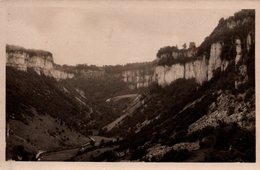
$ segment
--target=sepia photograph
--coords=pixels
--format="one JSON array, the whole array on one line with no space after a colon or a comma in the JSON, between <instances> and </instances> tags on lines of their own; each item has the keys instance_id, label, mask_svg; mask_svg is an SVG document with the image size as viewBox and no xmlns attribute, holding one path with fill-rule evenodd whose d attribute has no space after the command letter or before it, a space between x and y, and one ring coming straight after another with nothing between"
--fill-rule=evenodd
<instances>
[{"instance_id":1,"label":"sepia photograph","mask_svg":"<svg viewBox=\"0 0 260 170\"><path fill-rule=\"evenodd\" d=\"M255 33L255 20L256 10L252 8L173 8L169 2L151 6L151 2L141 1L136 6L128 2L111 5L114 1L92 1L79 5L47 5L42 3L30 5L6 5L5 56L5 161L70 162L129 162L194 163L198 162L209 163L256 163L256 138Z\"/></svg>"}]
</instances>

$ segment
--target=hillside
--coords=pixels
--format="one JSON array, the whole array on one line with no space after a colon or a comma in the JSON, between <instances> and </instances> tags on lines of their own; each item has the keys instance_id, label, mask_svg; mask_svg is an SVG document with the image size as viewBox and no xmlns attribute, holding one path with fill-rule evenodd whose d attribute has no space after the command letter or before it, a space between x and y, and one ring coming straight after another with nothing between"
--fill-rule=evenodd
<instances>
[{"instance_id":1,"label":"hillside","mask_svg":"<svg viewBox=\"0 0 260 170\"><path fill-rule=\"evenodd\" d=\"M7 44L6 91L7 159L16 158L20 151L28 157L32 157L40 150L47 150L64 149L89 142L88 135L94 135L98 142L86 150L77 153L73 160L80 161L121 161L174 162L255 162L256 151L255 124L255 25L255 10L242 10L227 19L221 18L212 32L198 47L191 41L189 48L178 49L175 45L159 48L156 60L152 62L100 67L84 64L74 66L58 65L54 63L52 53L40 50L33 50Z\"/></svg>"},{"instance_id":2,"label":"hillside","mask_svg":"<svg viewBox=\"0 0 260 170\"><path fill-rule=\"evenodd\" d=\"M58 148L65 148L69 146L77 145L85 143L89 141L87 137L83 135L86 131L80 127L82 118L88 118L90 114L90 110L91 106L87 100L81 95L74 91L70 91L64 87L62 88L58 85L54 79L39 75L31 69L26 72L20 71L10 67L7 67L6 74L7 74L6 85L6 107L7 141L7 160L15 156L15 147L22 145L28 152L36 154L40 150L48 150Z\"/></svg>"},{"instance_id":3,"label":"hillside","mask_svg":"<svg viewBox=\"0 0 260 170\"><path fill-rule=\"evenodd\" d=\"M254 61L255 57L254 48L254 10L242 10L226 20L221 19L218 25L213 31L198 48L198 52L192 59L190 57L179 59L171 55L176 48L161 48L158 53L157 65L154 70L158 81L151 86L142 94L142 105L136 109L134 113L123 120L115 127L108 132L112 135L119 133L127 139L121 146L121 150L130 150L131 160L147 161L255 161L255 76ZM162 64L167 60L173 63ZM162 56L164 50L168 55Z\"/></svg>"}]
</instances>

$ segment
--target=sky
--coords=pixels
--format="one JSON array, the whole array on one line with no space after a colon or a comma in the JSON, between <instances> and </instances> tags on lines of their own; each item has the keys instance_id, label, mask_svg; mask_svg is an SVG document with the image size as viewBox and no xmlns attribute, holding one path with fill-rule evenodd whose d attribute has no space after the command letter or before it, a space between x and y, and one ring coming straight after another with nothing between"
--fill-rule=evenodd
<instances>
[{"instance_id":1,"label":"sky","mask_svg":"<svg viewBox=\"0 0 260 170\"><path fill-rule=\"evenodd\" d=\"M158 6L149 6L149 3L143 3L140 5L99 5L101 4L74 6L50 6L46 5L30 6L9 6L7 9L6 43L21 46L32 49L40 49L50 51L53 55L55 63L60 64L74 65L79 64L94 64L100 66L104 65L127 64L125 63L152 61L156 58L156 54L159 48L166 46L170 46L177 45L180 49L184 43L195 42L198 46L213 30L217 26L218 22L221 17L225 18L232 15L240 9L178 9L168 3L162 3Z\"/></svg>"}]
</instances>

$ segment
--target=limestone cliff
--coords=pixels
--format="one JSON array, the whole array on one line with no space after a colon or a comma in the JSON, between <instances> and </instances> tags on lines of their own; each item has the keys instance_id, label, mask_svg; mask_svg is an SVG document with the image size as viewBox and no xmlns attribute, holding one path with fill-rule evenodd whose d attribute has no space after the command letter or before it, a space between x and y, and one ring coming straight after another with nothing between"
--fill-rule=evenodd
<instances>
[{"instance_id":1,"label":"limestone cliff","mask_svg":"<svg viewBox=\"0 0 260 170\"><path fill-rule=\"evenodd\" d=\"M6 65L9 66L14 67L18 69L23 71L27 71L28 67L33 69L39 74L43 74L47 76L53 77L58 80L61 79L72 78L74 75L61 70L58 66L54 63L52 54L49 52L40 50L36 50L24 49L26 48L11 45L7 45L6 48Z\"/></svg>"},{"instance_id":2,"label":"limestone cliff","mask_svg":"<svg viewBox=\"0 0 260 170\"><path fill-rule=\"evenodd\" d=\"M251 59L249 57L254 51L254 10L243 10L226 19L221 18L217 26L209 36L205 38L201 45L197 48L194 43L191 43L189 49L179 49L176 47L167 47L159 49L157 56L157 65L146 67L143 64L141 67L123 66L112 66L108 69L114 73L109 73L104 67L88 66L83 65L78 67L76 66L60 66L55 64L51 53L46 51L38 50L30 50L15 46L7 45L6 56L7 66L13 66L20 70L26 71L28 68L32 68L39 74L43 73L44 74L59 79L71 78L75 76L82 76L86 78L101 78L107 75L119 78L123 81L129 84L129 88L137 88L146 87L152 82L157 81L159 85L164 86L180 78L187 79L195 78L196 82L201 85L205 82L211 80L217 70L225 71L230 65L235 66L240 77L236 82L235 86L238 88L247 81L248 68L244 63ZM192 51L192 55L187 54Z\"/></svg>"},{"instance_id":3,"label":"limestone cliff","mask_svg":"<svg viewBox=\"0 0 260 170\"><path fill-rule=\"evenodd\" d=\"M122 78L124 82L129 83L130 83L130 88L137 88L148 87L149 84L154 81L153 72L153 68L151 68L151 70L140 69L128 70L122 72Z\"/></svg>"},{"instance_id":4,"label":"limestone cliff","mask_svg":"<svg viewBox=\"0 0 260 170\"><path fill-rule=\"evenodd\" d=\"M74 66L62 65L62 66L54 63L53 57L51 53L46 51L40 50L36 50L26 49L22 47L11 45L6 45L6 65L9 66L14 67L19 70L26 71L29 69L32 69L40 75L43 74L54 78L58 80L72 78L76 76L78 77L90 79L94 78L97 79L101 79L107 76L111 76L128 83L130 88L134 89L143 87L147 87L153 80L154 82L153 75L153 68L149 66L145 65L146 69L138 65L142 63L133 64L129 64L125 66L120 66L120 70L111 73L103 67L94 66L94 65L81 64ZM116 66L110 66L112 70L116 70ZM137 64L139 68L134 68Z\"/></svg>"},{"instance_id":5,"label":"limestone cliff","mask_svg":"<svg viewBox=\"0 0 260 170\"><path fill-rule=\"evenodd\" d=\"M195 78L198 84L202 84L205 81L207 81L207 60L205 58L201 59L195 61L182 64L175 64L171 66L158 66L155 68L155 72L154 74L157 81L159 85L164 86L176 80L181 78L188 79Z\"/></svg>"},{"instance_id":6,"label":"limestone cliff","mask_svg":"<svg viewBox=\"0 0 260 170\"><path fill-rule=\"evenodd\" d=\"M248 78L248 69L246 63L249 60L253 60L252 55L254 52L255 45L254 38L254 11L250 10L243 10L226 19L227 20L221 19L218 25L210 35L209 37L206 37L205 41L198 47L198 51L191 56L179 55L171 55L176 53L176 51L181 54L183 53L183 49L178 50L176 47L167 47L159 49L157 56L157 66L151 69L153 73L145 74L141 74L142 70L131 70L123 72L123 80L126 82L135 82L137 88L146 86L155 80L159 85L163 86L167 85L176 80L181 78L186 79L190 79L194 78L198 84L202 85L203 83L212 79L214 75L218 70L225 71L229 66L236 67L238 79L235 83L236 88L237 88L247 82Z\"/></svg>"},{"instance_id":7,"label":"limestone cliff","mask_svg":"<svg viewBox=\"0 0 260 170\"><path fill-rule=\"evenodd\" d=\"M164 86L180 78L187 79L195 78L196 82L201 85L204 82L211 80L217 70L224 71L232 64L236 68L238 76L241 76L234 86L239 86L247 81L247 70L246 61L251 60L249 57L254 51L254 12L250 10L243 10L225 20L223 19L220 20L218 25L208 38L207 36L205 40L198 48L198 54L192 58L194 59L184 57L178 58L169 55L167 59L160 57L157 60L157 66L155 67L154 76L159 85ZM173 64L169 65L166 61ZM164 60L162 63L161 60Z\"/></svg>"},{"instance_id":8,"label":"limestone cliff","mask_svg":"<svg viewBox=\"0 0 260 170\"><path fill-rule=\"evenodd\" d=\"M220 42L215 43L211 44L210 57L208 60L205 55L202 57L196 59L196 60L185 63L178 63L171 66L157 66L155 69L155 73L154 73L159 85L164 86L180 78L188 79L195 78L196 82L201 85L204 82L209 80L213 77L214 71L218 69L219 67L223 71L227 68L228 64L228 61L224 60L223 61L220 57L222 50L222 46Z\"/></svg>"}]
</instances>

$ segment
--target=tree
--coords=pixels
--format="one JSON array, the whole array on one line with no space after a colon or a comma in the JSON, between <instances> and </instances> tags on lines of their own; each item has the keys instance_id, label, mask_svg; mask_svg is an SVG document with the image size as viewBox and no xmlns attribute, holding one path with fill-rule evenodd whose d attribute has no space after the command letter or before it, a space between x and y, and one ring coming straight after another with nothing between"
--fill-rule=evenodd
<instances>
[{"instance_id":1,"label":"tree","mask_svg":"<svg viewBox=\"0 0 260 170\"><path fill-rule=\"evenodd\" d=\"M219 20L219 24L217 25L221 26L224 25L225 21L223 17Z\"/></svg>"},{"instance_id":2,"label":"tree","mask_svg":"<svg viewBox=\"0 0 260 170\"><path fill-rule=\"evenodd\" d=\"M186 43L183 44L183 49L186 49L187 47Z\"/></svg>"}]
</instances>

